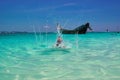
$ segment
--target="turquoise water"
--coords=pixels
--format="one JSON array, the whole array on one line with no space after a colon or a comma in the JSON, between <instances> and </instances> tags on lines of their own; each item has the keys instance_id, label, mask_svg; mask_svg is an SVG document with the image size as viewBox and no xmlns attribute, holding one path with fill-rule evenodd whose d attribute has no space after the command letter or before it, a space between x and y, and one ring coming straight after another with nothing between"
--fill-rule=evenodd
<instances>
[{"instance_id":1,"label":"turquoise water","mask_svg":"<svg viewBox=\"0 0 120 80\"><path fill-rule=\"evenodd\" d=\"M18 34L0 35L0 80L120 80L120 33L88 33L84 35L63 35L64 43L67 47L66 49L53 48L53 46L56 40L56 34L37 34L36 36L33 34Z\"/></svg>"}]
</instances>

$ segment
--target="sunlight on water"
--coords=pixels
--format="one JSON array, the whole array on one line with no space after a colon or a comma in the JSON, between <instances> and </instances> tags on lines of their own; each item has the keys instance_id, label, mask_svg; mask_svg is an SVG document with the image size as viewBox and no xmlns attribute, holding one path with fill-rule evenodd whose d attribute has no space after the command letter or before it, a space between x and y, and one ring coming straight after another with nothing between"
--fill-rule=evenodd
<instances>
[{"instance_id":1,"label":"sunlight on water","mask_svg":"<svg viewBox=\"0 0 120 80\"><path fill-rule=\"evenodd\" d=\"M114 33L88 33L84 35L78 35L78 44L76 47L76 35L65 35L63 36L64 40L64 44L69 47L64 49L60 48L53 48L54 43L55 45L56 38L56 34L48 34L48 41L46 46L45 37L47 35L43 34L41 35L37 34L38 38L37 43L34 34L18 34L0 35L0 80L120 80L120 34Z\"/></svg>"}]
</instances>

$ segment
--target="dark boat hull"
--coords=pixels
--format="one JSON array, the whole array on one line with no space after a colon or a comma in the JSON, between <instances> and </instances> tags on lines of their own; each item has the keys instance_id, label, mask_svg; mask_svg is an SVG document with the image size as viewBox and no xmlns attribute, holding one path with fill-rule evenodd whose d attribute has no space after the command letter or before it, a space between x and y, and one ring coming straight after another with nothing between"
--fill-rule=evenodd
<instances>
[{"instance_id":1,"label":"dark boat hull","mask_svg":"<svg viewBox=\"0 0 120 80\"><path fill-rule=\"evenodd\" d=\"M85 34L86 33L88 28L91 30L93 29L89 26L89 23L86 23L86 24L78 27L72 30L62 29L62 33L65 34Z\"/></svg>"}]
</instances>

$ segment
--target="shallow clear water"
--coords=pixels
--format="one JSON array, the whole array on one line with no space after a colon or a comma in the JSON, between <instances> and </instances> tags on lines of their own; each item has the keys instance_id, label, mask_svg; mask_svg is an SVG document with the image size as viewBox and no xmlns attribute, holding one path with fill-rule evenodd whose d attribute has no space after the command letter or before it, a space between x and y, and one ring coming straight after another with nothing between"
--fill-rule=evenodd
<instances>
[{"instance_id":1,"label":"shallow clear water","mask_svg":"<svg viewBox=\"0 0 120 80\"><path fill-rule=\"evenodd\" d=\"M34 34L18 34L0 35L0 80L120 80L120 33L88 33L84 35L63 35L64 43L69 48L63 49L53 48L53 46L56 40L56 34L47 34L49 35L44 34L40 35L38 33L36 37Z\"/></svg>"}]
</instances>

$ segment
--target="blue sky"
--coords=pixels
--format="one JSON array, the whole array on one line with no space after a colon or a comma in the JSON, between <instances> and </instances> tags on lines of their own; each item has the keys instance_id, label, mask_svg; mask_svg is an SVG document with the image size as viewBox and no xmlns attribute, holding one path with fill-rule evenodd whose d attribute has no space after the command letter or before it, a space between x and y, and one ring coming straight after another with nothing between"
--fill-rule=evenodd
<instances>
[{"instance_id":1,"label":"blue sky","mask_svg":"<svg viewBox=\"0 0 120 80\"><path fill-rule=\"evenodd\" d=\"M96 31L105 31L107 27L111 31L113 31L120 30L120 0L0 0L0 31L33 31L33 29L34 27L36 31L45 31L44 25L45 26L49 26L48 29L50 31L55 31L56 25L57 21L58 22L65 28L72 29L78 26L87 23L85 22L90 22L92 28Z\"/></svg>"}]
</instances>

